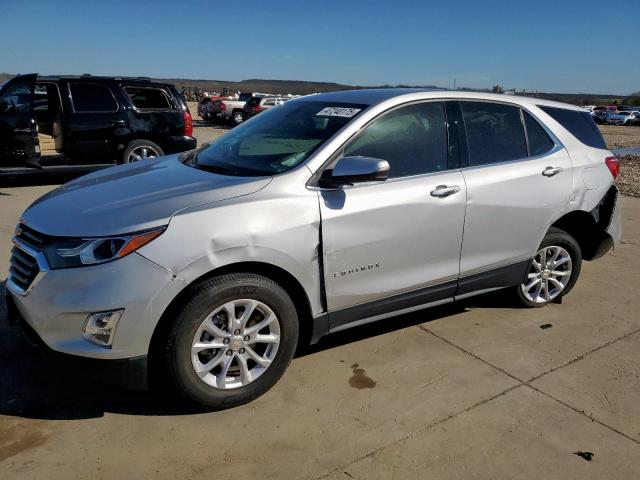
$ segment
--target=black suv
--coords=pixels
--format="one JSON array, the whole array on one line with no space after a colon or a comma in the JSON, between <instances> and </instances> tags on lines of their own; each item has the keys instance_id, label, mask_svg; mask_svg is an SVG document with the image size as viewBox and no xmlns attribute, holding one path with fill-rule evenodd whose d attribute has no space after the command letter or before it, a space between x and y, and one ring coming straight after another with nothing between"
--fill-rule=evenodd
<instances>
[{"instance_id":1,"label":"black suv","mask_svg":"<svg viewBox=\"0 0 640 480\"><path fill-rule=\"evenodd\" d=\"M74 164L90 164L110 162L125 163L196 148L196 140L192 135L192 118L186 103L173 85L142 78L100 77L87 75L47 77L30 74L18 76L0 85L0 167L40 167L46 158L62 158Z\"/></svg>"}]
</instances>

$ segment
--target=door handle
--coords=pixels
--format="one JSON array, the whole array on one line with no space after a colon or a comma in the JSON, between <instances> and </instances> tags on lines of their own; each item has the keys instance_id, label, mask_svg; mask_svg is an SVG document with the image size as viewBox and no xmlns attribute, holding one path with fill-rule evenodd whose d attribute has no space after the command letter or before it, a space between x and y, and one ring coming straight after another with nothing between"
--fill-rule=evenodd
<instances>
[{"instance_id":1,"label":"door handle","mask_svg":"<svg viewBox=\"0 0 640 480\"><path fill-rule=\"evenodd\" d=\"M562 171L564 169L561 167L556 167L548 166L542 171L542 175L549 177L556 175Z\"/></svg>"},{"instance_id":2,"label":"door handle","mask_svg":"<svg viewBox=\"0 0 640 480\"><path fill-rule=\"evenodd\" d=\"M431 196L441 198L454 194L460 191L462 189L457 185L450 186L444 185L438 185L435 189L430 192Z\"/></svg>"},{"instance_id":3,"label":"door handle","mask_svg":"<svg viewBox=\"0 0 640 480\"><path fill-rule=\"evenodd\" d=\"M121 119L112 119L111 121L110 119L110 124L116 126L120 126L125 125L125 120Z\"/></svg>"}]
</instances>

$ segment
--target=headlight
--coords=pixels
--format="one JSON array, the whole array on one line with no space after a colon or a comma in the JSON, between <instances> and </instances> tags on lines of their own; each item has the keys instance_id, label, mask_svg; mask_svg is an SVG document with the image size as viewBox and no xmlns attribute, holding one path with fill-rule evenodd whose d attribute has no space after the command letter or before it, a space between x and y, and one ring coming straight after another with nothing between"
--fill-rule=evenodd
<instances>
[{"instance_id":1,"label":"headlight","mask_svg":"<svg viewBox=\"0 0 640 480\"><path fill-rule=\"evenodd\" d=\"M44 253L51 269L55 269L76 267L104 263L123 257L137 250L157 237L165 230L163 228L127 235L97 238L68 238L60 239L44 248Z\"/></svg>"}]
</instances>

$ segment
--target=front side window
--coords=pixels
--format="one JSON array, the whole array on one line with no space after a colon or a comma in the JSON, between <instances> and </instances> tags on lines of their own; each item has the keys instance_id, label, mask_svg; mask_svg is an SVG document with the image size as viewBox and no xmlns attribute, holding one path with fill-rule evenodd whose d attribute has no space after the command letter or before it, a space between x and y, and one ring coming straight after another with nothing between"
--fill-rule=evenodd
<instances>
[{"instance_id":1,"label":"front side window","mask_svg":"<svg viewBox=\"0 0 640 480\"><path fill-rule=\"evenodd\" d=\"M81 83L73 83L69 85L73 107L75 112L114 112L118 110L118 105L110 89L104 85L99 84Z\"/></svg>"},{"instance_id":2,"label":"front side window","mask_svg":"<svg viewBox=\"0 0 640 480\"><path fill-rule=\"evenodd\" d=\"M518 107L496 103L464 101L460 103L467 134L467 139L469 154L469 166L475 166L526 158L528 155L525 134Z\"/></svg>"},{"instance_id":3,"label":"front side window","mask_svg":"<svg viewBox=\"0 0 640 480\"><path fill-rule=\"evenodd\" d=\"M267 176L285 172L300 164L337 132L359 115L368 105L345 103L300 100L286 103L278 108L268 109L263 113L233 129L220 138L197 152L196 158L188 158L187 165L220 174L243 176Z\"/></svg>"},{"instance_id":4,"label":"front side window","mask_svg":"<svg viewBox=\"0 0 640 480\"><path fill-rule=\"evenodd\" d=\"M430 173L447 169L447 144L446 121L443 102L428 102L399 108L382 116L372 123L351 143L344 149L344 156L365 156L386 160L390 167L389 178L395 178Z\"/></svg>"},{"instance_id":5,"label":"front side window","mask_svg":"<svg viewBox=\"0 0 640 480\"><path fill-rule=\"evenodd\" d=\"M545 154L554 148L555 144L540 124L527 112L523 110L523 115L527 132L527 136L529 145L529 152L530 156L537 156Z\"/></svg>"},{"instance_id":6,"label":"front side window","mask_svg":"<svg viewBox=\"0 0 640 480\"><path fill-rule=\"evenodd\" d=\"M10 88L5 92L4 92L0 98L0 113L23 112L29 112L32 107L32 91L30 85L22 84L24 85L16 85Z\"/></svg>"},{"instance_id":7,"label":"front side window","mask_svg":"<svg viewBox=\"0 0 640 480\"><path fill-rule=\"evenodd\" d=\"M160 88L135 87L127 86L124 89L134 106L139 110L170 110L171 106L165 93Z\"/></svg>"}]
</instances>

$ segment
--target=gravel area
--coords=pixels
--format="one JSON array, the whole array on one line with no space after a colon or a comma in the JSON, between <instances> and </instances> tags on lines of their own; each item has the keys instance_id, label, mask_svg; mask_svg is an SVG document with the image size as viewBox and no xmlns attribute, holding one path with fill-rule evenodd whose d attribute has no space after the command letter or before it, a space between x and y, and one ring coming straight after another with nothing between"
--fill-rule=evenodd
<instances>
[{"instance_id":1,"label":"gravel area","mask_svg":"<svg viewBox=\"0 0 640 480\"><path fill-rule=\"evenodd\" d=\"M631 155L629 156L621 157L621 171L616 181L616 182L622 194L640 198L640 156L636 155Z\"/></svg>"}]
</instances>

